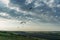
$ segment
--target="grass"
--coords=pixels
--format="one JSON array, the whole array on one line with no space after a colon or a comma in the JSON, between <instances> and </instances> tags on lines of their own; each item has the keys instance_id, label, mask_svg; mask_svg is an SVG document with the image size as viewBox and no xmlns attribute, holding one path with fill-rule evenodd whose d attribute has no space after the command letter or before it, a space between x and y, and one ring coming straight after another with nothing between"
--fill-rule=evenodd
<instances>
[{"instance_id":1,"label":"grass","mask_svg":"<svg viewBox=\"0 0 60 40\"><path fill-rule=\"evenodd\" d=\"M0 35L0 40L46 40L44 39L32 37L27 37L19 35L14 34L11 32L2 32L1 30Z\"/></svg>"},{"instance_id":2,"label":"grass","mask_svg":"<svg viewBox=\"0 0 60 40\"><path fill-rule=\"evenodd\" d=\"M0 40L60 40L60 32L52 32L54 31L50 32L48 31L46 32L20 32L22 31L18 32L10 32L4 31L0 31Z\"/></svg>"}]
</instances>

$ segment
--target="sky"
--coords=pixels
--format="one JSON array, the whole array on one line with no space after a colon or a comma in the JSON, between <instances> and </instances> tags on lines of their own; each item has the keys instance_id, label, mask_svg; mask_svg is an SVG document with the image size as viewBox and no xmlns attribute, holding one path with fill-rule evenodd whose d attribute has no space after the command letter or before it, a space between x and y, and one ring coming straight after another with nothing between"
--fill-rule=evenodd
<instances>
[{"instance_id":1,"label":"sky","mask_svg":"<svg viewBox=\"0 0 60 40\"><path fill-rule=\"evenodd\" d=\"M5 31L60 31L60 0L0 0L0 30Z\"/></svg>"}]
</instances>

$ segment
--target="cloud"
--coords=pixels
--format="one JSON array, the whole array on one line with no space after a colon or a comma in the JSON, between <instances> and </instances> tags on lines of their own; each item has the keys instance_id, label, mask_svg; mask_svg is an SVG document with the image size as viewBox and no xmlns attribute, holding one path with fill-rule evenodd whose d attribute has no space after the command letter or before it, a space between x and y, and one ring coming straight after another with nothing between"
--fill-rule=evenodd
<instances>
[{"instance_id":1,"label":"cloud","mask_svg":"<svg viewBox=\"0 0 60 40\"><path fill-rule=\"evenodd\" d=\"M28 5L29 4L34 1L32 0L26 0L25 3L26 4Z\"/></svg>"},{"instance_id":2,"label":"cloud","mask_svg":"<svg viewBox=\"0 0 60 40\"><path fill-rule=\"evenodd\" d=\"M0 3L1 5L0 5L0 14L1 16L0 17L7 18L7 19L16 19L16 20L21 20L22 21L23 20L23 21L34 21L34 22L39 22L40 23L40 22L43 22L43 23L60 23L59 20L60 20L60 11L59 11L60 10L59 7L56 7L59 3L58 3L58 0L57 3L55 3L56 1L55 0L34 0L32 1L32 0L10 0L9 2L6 3L9 3L9 5L8 6L5 6L5 4L3 2L2 3ZM30 10L30 8L33 8ZM52 6L54 6L52 7ZM54 4L54 5L53 4ZM8 16L8 17L7 17Z\"/></svg>"},{"instance_id":3,"label":"cloud","mask_svg":"<svg viewBox=\"0 0 60 40\"><path fill-rule=\"evenodd\" d=\"M0 13L0 16L9 16L9 14L5 13Z\"/></svg>"}]
</instances>

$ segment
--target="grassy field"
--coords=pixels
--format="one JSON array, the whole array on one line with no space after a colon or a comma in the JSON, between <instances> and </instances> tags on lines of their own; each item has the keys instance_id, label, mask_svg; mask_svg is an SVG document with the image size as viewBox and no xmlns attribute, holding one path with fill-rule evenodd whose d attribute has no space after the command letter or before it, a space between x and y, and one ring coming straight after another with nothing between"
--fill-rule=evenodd
<instances>
[{"instance_id":1,"label":"grassy field","mask_svg":"<svg viewBox=\"0 0 60 40\"><path fill-rule=\"evenodd\" d=\"M0 31L0 40L60 40L60 32L12 32Z\"/></svg>"},{"instance_id":2,"label":"grassy field","mask_svg":"<svg viewBox=\"0 0 60 40\"><path fill-rule=\"evenodd\" d=\"M0 40L46 40L44 39L33 37L28 37L20 35L14 34L14 32L6 32L0 31Z\"/></svg>"}]
</instances>

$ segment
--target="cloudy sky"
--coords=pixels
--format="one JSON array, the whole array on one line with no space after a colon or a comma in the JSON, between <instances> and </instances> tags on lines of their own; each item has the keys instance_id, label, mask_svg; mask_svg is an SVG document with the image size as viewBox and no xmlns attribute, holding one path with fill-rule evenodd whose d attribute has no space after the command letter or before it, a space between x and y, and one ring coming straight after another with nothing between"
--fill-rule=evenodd
<instances>
[{"instance_id":1,"label":"cloudy sky","mask_svg":"<svg viewBox=\"0 0 60 40\"><path fill-rule=\"evenodd\" d=\"M0 0L0 30L11 31L60 31L60 0Z\"/></svg>"}]
</instances>

